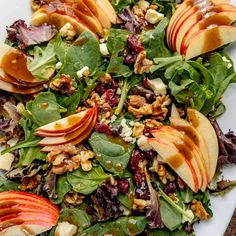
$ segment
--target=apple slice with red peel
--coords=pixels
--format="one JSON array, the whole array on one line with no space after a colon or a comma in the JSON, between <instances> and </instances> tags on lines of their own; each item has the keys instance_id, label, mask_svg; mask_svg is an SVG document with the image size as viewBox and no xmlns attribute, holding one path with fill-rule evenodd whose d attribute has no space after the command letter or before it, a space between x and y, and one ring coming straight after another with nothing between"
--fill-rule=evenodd
<instances>
[{"instance_id":1,"label":"apple slice with red peel","mask_svg":"<svg viewBox=\"0 0 236 236\"><path fill-rule=\"evenodd\" d=\"M54 133L62 135L75 129L80 124L84 122L91 115L92 111L92 109L88 109L75 114L74 114L64 118L57 121L55 121L40 127L36 129L36 130L35 134L38 135L43 134L41 133L50 134L49 135Z\"/></svg>"},{"instance_id":2,"label":"apple slice with red peel","mask_svg":"<svg viewBox=\"0 0 236 236\"><path fill-rule=\"evenodd\" d=\"M185 55L186 60L193 58L200 55L214 50L220 47L232 42L236 40L236 26L228 26L222 25L215 27L202 30L201 30L193 35L192 36L189 40L188 44L184 47L182 52L181 53Z\"/></svg>"},{"instance_id":3,"label":"apple slice with red peel","mask_svg":"<svg viewBox=\"0 0 236 236\"><path fill-rule=\"evenodd\" d=\"M202 154L203 158L205 162L206 172L208 175L208 179L210 175L210 160L207 148L207 143L206 145L205 141L198 131L187 121L183 119L174 119L170 118L171 126L180 131L185 133L199 148ZM209 182L209 179L208 180Z\"/></svg>"},{"instance_id":4,"label":"apple slice with red peel","mask_svg":"<svg viewBox=\"0 0 236 236\"><path fill-rule=\"evenodd\" d=\"M25 235L27 233L31 235L37 235L41 233L49 230L56 225L59 217L59 209L51 203L46 199L33 194L23 192L13 191L0 192L0 231L1 231L0 235L9 236L18 235L16 236Z\"/></svg>"},{"instance_id":5,"label":"apple slice with red peel","mask_svg":"<svg viewBox=\"0 0 236 236\"><path fill-rule=\"evenodd\" d=\"M213 14L201 20L189 27L187 31L186 32L187 26L177 37L176 46L176 50L179 52L183 51L183 50L185 46L188 42L192 35L193 35L197 32L210 26L217 23L217 25L231 25L235 20L236 22L236 8L235 11L225 11ZM189 24L191 22L186 22L186 24ZM181 36L184 35L183 37Z\"/></svg>"},{"instance_id":6,"label":"apple slice with red peel","mask_svg":"<svg viewBox=\"0 0 236 236\"><path fill-rule=\"evenodd\" d=\"M199 187L197 183L199 183L198 182L195 170L190 162L191 161L186 160L185 158L174 145L169 142L167 142L157 138L148 138L147 141L153 148L154 150L158 152L164 162L168 164L180 177L194 192L197 192Z\"/></svg>"},{"instance_id":7,"label":"apple slice with red peel","mask_svg":"<svg viewBox=\"0 0 236 236\"><path fill-rule=\"evenodd\" d=\"M190 109L190 107L187 111L188 120L192 125L199 133L202 136L205 141L207 147L209 158L210 166L209 181L211 181L215 174L217 164L218 160L219 150L219 145L217 136L215 131L209 120L201 113L194 109Z\"/></svg>"},{"instance_id":8,"label":"apple slice with red peel","mask_svg":"<svg viewBox=\"0 0 236 236\"><path fill-rule=\"evenodd\" d=\"M109 18L107 13L100 7L96 4L94 0L83 0L83 1L91 11L97 18L105 29L110 29L111 27L111 22ZM75 1L77 0L73 0Z\"/></svg>"}]
</instances>

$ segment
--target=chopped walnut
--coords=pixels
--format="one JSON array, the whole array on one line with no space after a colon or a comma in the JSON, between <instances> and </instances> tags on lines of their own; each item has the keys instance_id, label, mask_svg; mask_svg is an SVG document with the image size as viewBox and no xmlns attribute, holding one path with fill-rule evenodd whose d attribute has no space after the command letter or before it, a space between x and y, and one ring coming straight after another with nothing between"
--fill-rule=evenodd
<instances>
[{"instance_id":1,"label":"chopped walnut","mask_svg":"<svg viewBox=\"0 0 236 236\"><path fill-rule=\"evenodd\" d=\"M102 106L102 110L101 112L102 116L100 122L100 123L105 124L109 124L111 120L111 118L113 114L113 112L111 106L110 107L109 103L104 103Z\"/></svg>"},{"instance_id":2,"label":"chopped walnut","mask_svg":"<svg viewBox=\"0 0 236 236\"><path fill-rule=\"evenodd\" d=\"M175 193L169 193L168 195L171 199L172 200L176 203L178 202L178 199Z\"/></svg>"},{"instance_id":3,"label":"chopped walnut","mask_svg":"<svg viewBox=\"0 0 236 236\"><path fill-rule=\"evenodd\" d=\"M31 0L31 6L33 11L37 11L40 7L46 4L46 1L42 0Z\"/></svg>"},{"instance_id":4,"label":"chopped walnut","mask_svg":"<svg viewBox=\"0 0 236 236\"><path fill-rule=\"evenodd\" d=\"M132 133L133 137L137 137L138 138L142 136L143 135L144 125L142 123L136 122L135 121L134 127L132 131Z\"/></svg>"},{"instance_id":5,"label":"chopped walnut","mask_svg":"<svg viewBox=\"0 0 236 236\"><path fill-rule=\"evenodd\" d=\"M68 193L64 196L63 200L64 202L74 205L78 205L82 203L85 196L80 195L77 193Z\"/></svg>"},{"instance_id":6,"label":"chopped walnut","mask_svg":"<svg viewBox=\"0 0 236 236\"><path fill-rule=\"evenodd\" d=\"M132 10L133 10L134 15L135 15L139 17L144 17L144 15L143 11L139 6L135 5L134 5Z\"/></svg>"},{"instance_id":7,"label":"chopped walnut","mask_svg":"<svg viewBox=\"0 0 236 236\"><path fill-rule=\"evenodd\" d=\"M110 184L110 185L115 186L117 186L117 182L113 176L111 174L108 180Z\"/></svg>"},{"instance_id":8,"label":"chopped walnut","mask_svg":"<svg viewBox=\"0 0 236 236\"><path fill-rule=\"evenodd\" d=\"M153 119L148 119L144 120L144 123L146 127L151 128L157 128L161 126L163 126L163 124Z\"/></svg>"},{"instance_id":9,"label":"chopped walnut","mask_svg":"<svg viewBox=\"0 0 236 236\"><path fill-rule=\"evenodd\" d=\"M146 99L143 97L139 95L131 95L129 96L128 97L128 103L127 101L128 106L137 107L138 107L138 108L142 106L146 103Z\"/></svg>"},{"instance_id":10,"label":"chopped walnut","mask_svg":"<svg viewBox=\"0 0 236 236\"><path fill-rule=\"evenodd\" d=\"M101 98L98 93L93 92L91 95L91 97L86 100L86 103L91 106L92 106L92 107L96 105L100 107L105 103L105 99Z\"/></svg>"},{"instance_id":11,"label":"chopped walnut","mask_svg":"<svg viewBox=\"0 0 236 236\"><path fill-rule=\"evenodd\" d=\"M84 171L90 171L92 168L92 162L88 159L92 159L94 157L94 153L90 150L85 150L81 151L79 155L80 155L81 166Z\"/></svg>"},{"instance_id":12,"label":"chopped walnut","mask_svg":"<svg viewBox=\"0 0 236 236\"><path fill-rule=\"evenodd\" d=\"M198 202L195 198L194 200L193 198L191 208L196 216L201 220L205 220L209 219L209 215L206 211L203 205L199 200Z\"/></svg>"},{"instance_id":13,"label":"chopped walnut","mask_svg":"<svg viewBox=\"0 0 236 236\"><path fill-rule=\"evenodd\" d=\"M147 8L149 9L156 10L158 9L158 6L156 5L151 5Z\"/></svg>"},{"instance_id":14,"label":"chopped walnut","mask_svg":"<svg viewBox=\"0 0 236 236\"><path fill-rule=\"evenodd\" d=\"M137 74L149 73L152 65L153 65L153 62L150 60L146 58L146 53L145 51L141 51L138 55L135 62L134 67L134 72Z\"/></svg>"},{"instance_id":15,"label":"chopped walnut","mask_svg":"<svg viewBox=\"0 0 236 236\"><path fill-rule=\"evenodd\" d=\"M166 169L164 166L165 165L159 164L158 163L157 173L160 179L163 184L167 184L167 182L168 180L173 181L174 181L175 177L170 173Z\"/></svg>"},{"instance_id":16,"label":"chopped walnut","mask_svg":"<svg viewBox=\"0 0 236 236\"><path fill-rule=\"evenodd\" d=\"M135 107L131 105L128 105L128 111L132 113L135 117L140 118L141 118L145 115L151 115L152 117L161 121L164 120L168 112L168 108L165 106L168 106L171 102L171 101L169 97L170 96L163 95L156 97L156 100L151 104L146 103L143 105L139 107Z\"/></svg>"},{"instance_id":17,"label":"chopped walnut","mask_svg":"<svg viewBox=\"0 0 236 236\"><path fill-rule=\"evenodd\" d=\"M134 198L133 202L133 206L131 207L135 210L138 210L143 211L146 207L150 205L150 200L146 200Z\"/></svg>"},{"instance_id":18,"label":"chopped walnut","mask_svg":"<svg viewBox=\"0 0 236 236\"><path fill-rule=\"evenodd\" d=\"M178 185L181 190L185 188L186 185L184 181L179 177L178 176L177 183Z\"/></svg>"},{"instance_id":19,"label":"chopped walnut","mask_svg":"<svg viewBox=\"0 0 236 236\"><path fill-rule=\"evenodd\" d=\"M107 84L112 82L112 78L110 74L108 73L103 74L100 78L99 76L99 81L103 83Z\"/></svg>"},{"instance_id":20,"label":"chopped walnut","mask_svg":"<svg viewBox=\"0 0 236 236\"><path fill-rule=\"evenodd\" d=\"M32 190L36 188L39 184L41 180L41 176L39 175L35 175L31 177L25 177L21 179L22 185L21 183L20 189L21 191Z\"/></svg>"},{"instance_id":21,"label":"chopped walnut","mask_svg":"<svg viewBox=\"0 0 236 236\"><path fill-rule=\"evenodd\" d=\"M58 78L53 80L50 84L50 88L53 90L60 92L62 94L68 94L66 95L72 94L75 90L74 85L73 87L73 82L70 76L68 75L63 74Z\"/></svg>"}]
</instances>

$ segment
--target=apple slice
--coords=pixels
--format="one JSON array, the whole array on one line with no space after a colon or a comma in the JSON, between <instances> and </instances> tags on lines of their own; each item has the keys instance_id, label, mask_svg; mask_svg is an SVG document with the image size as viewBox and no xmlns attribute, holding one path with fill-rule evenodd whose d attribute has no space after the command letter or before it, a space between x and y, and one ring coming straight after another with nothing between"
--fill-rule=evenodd
<instances>
[{"instance_id":1,"label":"apple slice","mask_svg":"<svg viewBox=\"0 0 236 236\"><path fill-rule=\"evenodd\" d=\"M187 111L188 119L189 121L192 125L199 133L203 138L205 141L207 148L209 156L210 163L210 168L209 181L211 181L215 174L217 163L218 162L219 148L218 139L215 131L209 120L201 113L194 109L189 108Z\"/></svg>"},{"instance_id":2,"label":"apple slice","mask_svg":"<svg viewBox=\"0 0 236 236\"><path fill-rule=\"evenodd\" d=\"M208 167L207 167L203 156L200 149L198 147L184 132L181 132L172 127L168 126L164 126L157 129L159 130L154 130L152 133L153 136L162 139L162 138L171 142L182 153L184 157L188 159L191 163L195 170L199 181L199 189L200 187L202 191L205 191L206 187L207 187L209 174L208 171Z\"/></svg>"},{"instance_id":3,"label":"apple slice","mask_svg":"<svg viewBox=\"0 0 236 236\"><path fill-rule=\"evenodd\" d=\"M172 103L171 109L171 113L170 117L173 118L181 118L178 110L174 103Z\"/></svg>"},{"instance_id":4,"label":"apple slice","mask_svg":"<svg viewBox=\"0 0 236 236\"><path fill-rule=\"evenodd\" d=\"M162 160L168 164L180 177L194 192L198 192L198 182L195 170L189 161L186 159L184 157L174 145L169 142L164 141L157 138L148 138L147 141L153 148L161 156Z\"/></svg>"},{"instance_id":5,"label":"apple slice","mask_svg":"<svg viewBox=\"0 0 236 236\"><path fill-rule=\"evenodd\" d=\"M181 53L185 55L186 60L193 58L200 55L214 50L222 46L232 42L236 40L236 26L228 26L222 25L216 27L210 28L203 30L201 30L193 35L190 39L188 43L183 49Z\"/></svg>"},{"instance_id":6,"label":"apple slice","mask_svg":"<svg viewBox=\"0 0 236 236\"><path fill-rule=\"evenodd\" d=\"M178 36L176 50L179 52L183 51L184 48L187 43L188 43L191 36L203 29L205 29L209 27L211 25L217 24L218 25L231 25L236 19L236 10L234 11L225 11L214 14L209 16L194 24L185 32L183 37L181 37L181 35Z\"/></svg>"},{"instance_id":7,"label":"apple slice","mask_svg":"<svg viewBox=\"0 0 236 236\"><path fill-rule=\"evenodd\" d=\"M94 15L95 15L105 29L110 29L111 27L111 22L109 18L107 13L101 8L96 4L94 0L83 0L83 1ZM75 1L77 0L73 0Z\"/></svg>"},{"instance_id":8,"label":"apple slice","mask_svg":"<svg viewBox=\"0 0 236 236\"><path fill-rule=\"evenodd\" d=\"M207 148L207 146L203 138L195 128L187 121L183 119L174 119L170 118L171 126L180 131L185 133L199 148L202 154L203 158L205 162L204 166L206 167L206 172L208 175L208 179L210 175L210 160ZM208 180L209 182L209 179Z\"/></svg>"},{"instance_id":9,"label":"apple slice","mask_svg":"<svg viewBox=\"0 0 236 236\"><path fill-rule=\"evenodd\" d=\"M67 133L75 129L80 124L81 124L90 117L92 113L92 109L88 109L75 114L74 114L64 118L57 121L55 121L40 127L36 129L36 130L35 134L41 136L45 133L47 135L53 134L53 133L62 135L65 133Z\"/></svg>"},{"instance_id":10,"label":"apple slice","mask_svg":"<svg viewBox=\"0 0 236 236\"><path fill-rule=\"evenodd\" d=\"M113 24L117 23L117 16L115 11L112 5L109 0L94 0L99 7L105 12L110 20Z\"/></svg>"}]
</instances>

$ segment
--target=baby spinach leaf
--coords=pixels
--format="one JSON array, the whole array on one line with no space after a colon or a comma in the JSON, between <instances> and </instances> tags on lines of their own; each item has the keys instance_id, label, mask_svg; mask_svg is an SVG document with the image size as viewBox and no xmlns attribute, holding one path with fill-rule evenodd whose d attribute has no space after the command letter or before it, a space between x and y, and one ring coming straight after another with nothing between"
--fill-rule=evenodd
<instances>
[{"instance_id":1,"label":"baby spinach leaf","mask_svg":"<svg viewBox=\"0 0 236 236\"><path fill-rule=\"evenodd\" d=\"M53 75L57 61L56 56L54 43L50 42L49 42L46 47L42 47L36 46L28 53L33 56L32 60L28 62L27 66L29 70L32 74L35 77L41 80L47 80Z\"/></svg>"},{"instance_id":2,"label":"baby spinach leaf","mask_svg":"<svg viewBox=\"0 0 236 236\"><path fill-rule=\"evenodd\" d=\"M79 231L80 235L87 236L94 235L99 236L103 236L106 234L117 235L121 236L132 235L136 235L141 234L144 230L146 226L146 220L144 216L134 216L130 217L121 217L115 220L110 221L103 223L98 223L87 229Z\"/></svg>"},{"instance_id":3,"label":"baby spinach leaf","mask_svg":"<svg viewBox=\"0 0 236 236\"><path fill-rule=\"evenodd\" d=\"M35 99L32 103L31 105L30 112L32 113L32 117L34 121L35 122L40 126L55 121L59 119L61 119L61 117L60 113L68 111L63 107L61 106L57 103L56 97L53 93L49 92L41 92Z\"/></svg>"},{"instance_id":4,"label":"baby spinach leaf","mask_svg":"<svg viewBox=\"0 0 236 236\"><path fill-rule=\"evenodd\" d=\"M100 133L94 132L91 137L90 136L89 142L100 164L108 171L115 174L116 175L122 175L127 166L133 147L130 143L126 143L121 139L117 137L116 138L108 136L102 133Z\"/></svg>"},{"instance_id":5,"label":"baby spinach leaf","mask_svg":"<svg viewBox=\"0 0 236 236\"><path fill-rule=\"evenodd\" d=\"M124 58L122 57L118 57L112 56L109 64L107 69L107 73L113 74L114 77L129 77L132 73L131 69L126 65L123 64Z\"/></svg>"},{"instance_id":6,"label":"baby spinach leaf","mask_svg":"<svg viewBox=\"0 0 236 236\"><path fill-rule=\"evenodd\" d=\"M19 184L15 182L9 180L1 176L0 177L0 192L2 192L12 190L18 190L18 188Z\"/></svg>"},{"instance_id":7,"label":"baby spinach leaf","mask_svg":"<svg viewBox=\"0 0 236 236\"><path fill-rule=\"evenodd\" d=\"M67 174L67 180L72 187L74 191L81 193L86 195L91 193L98 188L98 186L106 180L111 175L106 174L103 170L101 166L98 165L98 166L92 168L92 170L87 172L88 171L84 171L80 168L72 172Z\"/></svg>"},{"instance_id":8,"label":"baby spinach leaf","mask_svg":"<svg viewBox=\"0 0 236 236\"><path fill-rule=\"evenodd\" d=\"M161 22L152 30L144 31L141 36L142 45L144 46L145 50L147 53L147 57L151 59L153 58L162 57L167 57L171 56L171 54L170 50L166 47L165 42L165 30L168 24L168 20L166 17L161 20Z\"/></svg>"},{"instance_id":9,"label":"baby spinach leaf","mask_svg":"<svg viewBox=\"0 0 236 236\"><path fill-rule=\"evenodd\" d=\"M86 66L90 67L89 68L90 74L93 74L101 64L102 63L98 40L94 38L94 36L89 32L82 32L79 37L73 45L68 48L64 61L64 64L60 72L60 73L67 74L71 75L71 76L76 78L77 77L76 72Z\"/></svg>"},{"instance_id":10,"label":"baby spinach leaf","mask_svg":"<svg viewBox=\"0 0 236 236\"><path fill-rule=\"evenodd\" d=\"M57 179L56 186L56 192L57 198L55 199L51 199L51 201L55 204L61 204L64 196L71 190L71 186L68 182L66 176L62 175Z\"/></svg>"},{"instance_id":11,"label":"baby spinach leaf","mask_svg":"<svg viewBox=\"0 0 236 236\"><path fill-rule=\"evenodd\" d=\"M65 221L70 223L71 224L76 225L76 226L84 228L90 226L90 218L88 214L83 210L74 208L69 208L71 209L64 209L61 214L59 220L61 222Z\"/></svg>"}]
</instances>

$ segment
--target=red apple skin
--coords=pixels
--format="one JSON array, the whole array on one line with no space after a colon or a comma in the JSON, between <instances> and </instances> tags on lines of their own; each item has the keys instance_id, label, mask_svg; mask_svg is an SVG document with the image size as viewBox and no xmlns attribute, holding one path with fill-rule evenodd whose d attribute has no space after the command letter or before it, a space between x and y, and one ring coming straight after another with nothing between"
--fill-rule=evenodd
<instances>
[{"instance_id":1,"label":"red apple skin","mask_svg":"<svg viewBox=\"0 0 236 236\"><path fill-rule=\"evenodd\" d=\"M85 115L77 122L66 128L62 128L62 129L55 128L55 130L52 129L50 130L43 127L48 126L46 125L42 127L39 127L34 134L38 136L47 137L55 137L62 136L66 134L70 133L76 130L88 120L91 116L93 112L93 111L92 107L91 109L88 109ZM53 122L50 124L55 123L57 122ZM67 118L69 118L68 116Z\"/></svg>"}]
</instances>

